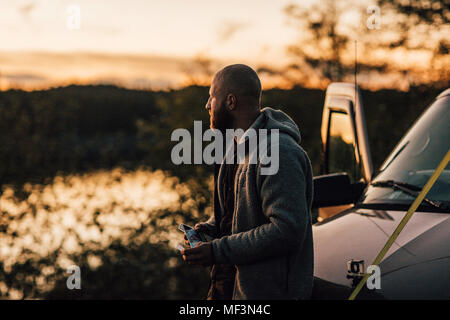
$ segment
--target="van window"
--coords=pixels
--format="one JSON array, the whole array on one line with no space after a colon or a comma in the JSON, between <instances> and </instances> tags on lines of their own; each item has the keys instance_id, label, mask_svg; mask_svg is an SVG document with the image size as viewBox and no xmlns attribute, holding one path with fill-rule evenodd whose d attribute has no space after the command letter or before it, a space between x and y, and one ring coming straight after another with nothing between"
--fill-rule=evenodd
<instances>
[{"instance_id":1,"label":"van window","mask_svg":"<svg viewBox=\"0 0 450 320\"><path fill-rule=\"evenodd\" d=\"M330 113L329 130L329 135L327 140L328 146L327 151L328 149L328 173L346 172L350 177L351 182L358 182L361 178L361 172L355 149L355 143L354 139L355 135L350 116L347 113L333 111Z\"/></svg>"},{"instance_id":2,"label":"van window","mask_svg":"<svg viewBox=\"0 0 450 320\"><path fill-rule=\"evenodd\" d=\"M415 123L393 151L381 167L374 181L395 180L393 181L404 182L422 188L426 183L434 172L436 168L450 148L450 95L436 100ZM367 189L363 198L365 203L411 203L415 198L405 193L387 188L383 188L371 186ZM449 190L450 182L450 164L448 164L433 186L426 197L432 200L450 203L450 194Z\"/></svg>"}]
</instances>

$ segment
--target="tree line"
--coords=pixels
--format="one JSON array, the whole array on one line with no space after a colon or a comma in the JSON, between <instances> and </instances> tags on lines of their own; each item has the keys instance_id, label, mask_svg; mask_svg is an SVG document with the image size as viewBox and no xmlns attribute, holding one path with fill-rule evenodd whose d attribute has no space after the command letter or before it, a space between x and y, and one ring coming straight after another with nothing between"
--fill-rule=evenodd
<instances>
[{"instance_id":1,"label":"tree line","mask_svg":"<svg viewBox=\"0 0 450 320\"><path fill-rule=\"evenodd\" d=\"M192 132L194 120L203 120L203 130L208 129L209 117L204 107L208 97L208 87L192 86L177 90L165 91L147 91L131 90L110 86L73 86L30 92L11 90L0 93L0 183L44 182L46 178L60 174L112 168L119 166L129 169L145 166L154 169L168 170L171 174L184 178L200 175L209 175L213 170L205 165L176 166L171 163L170 150L177 143L170 141L171 132L178 128L186 128ZM379 165L411 124L441 90L414 86L408 93L394 90L384 90L376 92L362 91L375 167ZM295 87L288 90L274 89L263 91L262 105L281 109L288 113L300 127L303 147L310 155L315 175L319 174L321 151L320 127L325 90Z\"/></svg>"}]
</instances>

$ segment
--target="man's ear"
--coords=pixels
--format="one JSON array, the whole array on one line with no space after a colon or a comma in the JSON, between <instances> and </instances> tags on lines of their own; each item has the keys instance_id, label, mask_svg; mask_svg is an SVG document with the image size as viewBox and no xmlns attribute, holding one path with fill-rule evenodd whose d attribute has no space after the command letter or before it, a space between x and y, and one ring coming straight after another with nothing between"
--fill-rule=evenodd
<instances>
[{"instance_id":1,"label":"man's ear","mask_svg":"<svg viewBox=\"0 0 450 320\"><path fill-rule=\"evenodd\" d=\"M228 94L226 100L227 108L231 111L235 109L236 107L236 99L235 95L231 94Z\"/></svg>"}]
</instances>

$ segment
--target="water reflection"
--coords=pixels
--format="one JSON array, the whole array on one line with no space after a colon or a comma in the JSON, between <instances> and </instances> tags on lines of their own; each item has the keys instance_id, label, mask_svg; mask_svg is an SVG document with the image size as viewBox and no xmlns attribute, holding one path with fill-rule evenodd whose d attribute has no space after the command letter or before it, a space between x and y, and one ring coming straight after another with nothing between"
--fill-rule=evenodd
<instances>
[{"instance_id":1,"label":"water reflection","mask_svg":"<svg viewBox=\"0 0 450 320\"><path fill-rule=\"evenodd\" d=\"M133 263L140 264L159 263L159 268L175 268L180 266L175 252L169 252L183 237L176 229L176 225L182 222L191 222L210 214L211 208L207 196L210 190L202 190L202 186L194 181L180 183L177 178L169 176L160 171L153 172L142 169L130 172L119 168L111 171L100 171L89 174L54 177L53 183L47 185L29 184L24 185L22 190L16 190L12 187L5 187L0 198L0 297L17 299L24 298L43 298L60 283L61 289L65 269L71 265L84 265L86 270L93 272L102 268L105 261L110 264L107 269L114 274L117 262L123 261L128 249L135 250L138 255L133 257ZM141 254L142 260L139 256L140 249L166 250L164 258L158 261L159 256L150 261ZM156 268L145 275L146 278L154 276ZM155 293L154 297L165 298L164 293ZM125 283L121 290L127 290ZM125 258L125 263L132 261ZM211 180L208 185L211 189Z\"/></svg>"}]
</instances>

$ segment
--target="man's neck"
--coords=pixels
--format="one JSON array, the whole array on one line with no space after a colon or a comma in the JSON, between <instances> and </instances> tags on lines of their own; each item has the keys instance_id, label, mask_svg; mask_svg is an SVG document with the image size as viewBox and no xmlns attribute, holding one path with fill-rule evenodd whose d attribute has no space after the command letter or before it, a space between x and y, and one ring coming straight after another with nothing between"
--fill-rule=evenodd
<instances>
[{"instance_id":1,"label":"man's neck","mask_svg":"<svg viewBox=\"0 0 450 320\"><path fill-rule=\"evenodd\" d=\"M250 113L241 115L238 119L235 119L233 126L234 130L238 129L242 129L244 132L253 124L256 119L260 114L260 110L255 110L255 112Z\"/></svg>"}]
</instances>

